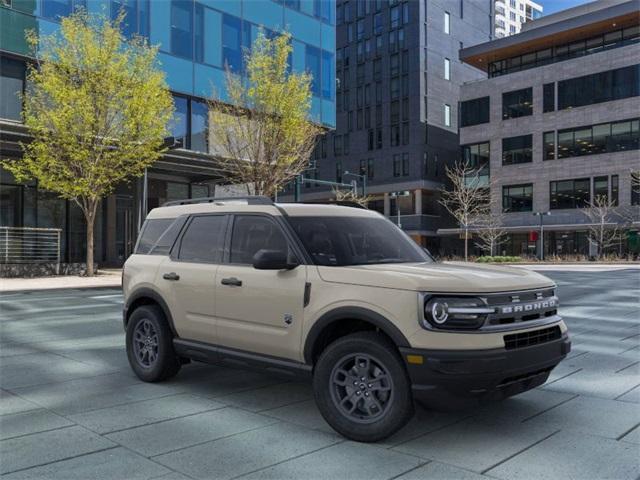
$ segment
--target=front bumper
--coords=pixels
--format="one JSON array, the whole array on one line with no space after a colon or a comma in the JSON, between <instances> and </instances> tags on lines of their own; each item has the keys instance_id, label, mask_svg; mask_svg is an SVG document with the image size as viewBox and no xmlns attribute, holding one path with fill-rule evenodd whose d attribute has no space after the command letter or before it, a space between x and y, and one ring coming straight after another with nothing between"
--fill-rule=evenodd
<instances>
[{"instance_id":1,"label":"front bumper","mask_svg":"<svg viewBox=\"0 0 640 480\"><path fill-rule=\"evenodd\" d=\"M504 348L487 350L430 350L407 348L400 348L411 380L414 398L434 408L458 408L488 401L501 399L518 394L543 384L547 379L551 371L570 352L571 344L566 331L560 338L541 344L510 350Z\"/></svg>"}]
</instances>

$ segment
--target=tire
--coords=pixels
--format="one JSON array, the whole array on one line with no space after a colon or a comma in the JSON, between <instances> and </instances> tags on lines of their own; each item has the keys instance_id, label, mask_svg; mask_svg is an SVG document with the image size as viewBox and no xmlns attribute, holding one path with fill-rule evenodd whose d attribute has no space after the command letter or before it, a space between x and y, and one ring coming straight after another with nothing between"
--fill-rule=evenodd
<instances>
[{"instance_id":1,"label":"tire","mask_svg":"<svg viewBox=\"0 0 640 480\"><path fill-rule=\"evenodd\" d=\"M181 368L181 363L173 348L173 336L162 310L157 305L144 305L135 309L131 315L127 324L126 337L126 348L129 364L136 375L145 382L158 382L175 376ZM138 339L137 343L134 338Z\"/></svg>"},{"instance_id":2,"label":"tire","mask_svg":"<svg viewBox=\"0 0 640 480\"><path fill-rule=\"evenodd\" d=\"M375 442L388 437L403 427L413 415L414 409L410 383L406 370L395 346L383 335L373 332L359 332L342 337L329 345L322 353L315 366L313 384L316 403L324 419L339 433L349 439L362 442Z\"/></svg>"}]
</instances>

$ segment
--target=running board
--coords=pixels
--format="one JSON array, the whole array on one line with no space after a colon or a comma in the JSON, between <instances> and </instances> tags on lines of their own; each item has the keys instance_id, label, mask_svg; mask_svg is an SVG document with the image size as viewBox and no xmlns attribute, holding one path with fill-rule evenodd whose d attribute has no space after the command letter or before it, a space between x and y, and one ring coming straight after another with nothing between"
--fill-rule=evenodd
<instances>
[{"instance_id":1,"label":"running board","mask_svg":"<svg viewBox=\"0 0 640 480\"><path fill-rule=\"evenodd\" d=\"M192 360L211 364L220 363L224 363L239 367L243 367L263 370L272 373L294 377L310 377L312 373L312 366L302 363L286 359L253 353L235 349L213 345L202 342L193 341L175 338L173 342L175 352L180 356L189 358Z\"/></svg>"}]
</instances>

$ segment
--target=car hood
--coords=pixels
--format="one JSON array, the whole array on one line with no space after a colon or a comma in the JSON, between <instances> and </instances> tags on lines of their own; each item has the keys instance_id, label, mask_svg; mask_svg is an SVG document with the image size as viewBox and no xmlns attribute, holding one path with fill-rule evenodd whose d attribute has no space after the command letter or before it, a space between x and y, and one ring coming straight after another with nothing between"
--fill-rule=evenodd
<instances>
[{"instance_id":1,"label":"car hood","mask_svg":"<svg viewBox=\"0 0 640 480\"><path fill-rule=\"evenodd\" d=\"M387 288L444 293L486 293L523 290L553 286L554 282L548 278L535 272L522 268L449 262L447 263L413 263L366 265L347 267L318 267L319 273L322 279L329 282Z\"/></svg>"}]
</instances>

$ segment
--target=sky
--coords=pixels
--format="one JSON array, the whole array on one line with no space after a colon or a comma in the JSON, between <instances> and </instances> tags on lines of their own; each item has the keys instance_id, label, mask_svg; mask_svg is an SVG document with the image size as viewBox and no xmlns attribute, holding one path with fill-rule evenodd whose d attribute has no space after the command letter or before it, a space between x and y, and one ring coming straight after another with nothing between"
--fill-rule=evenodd
<instances>
[{"instance_id":1,"label":"sky","mask_svg":"<svg viewBox=\"0 0 640 480\"><path fill-rule=\"evenodd\" d=\"M576 6L587 3L591 2L593 0L539 0L536 2L543 5L543 14L545 15Z\"/></svg>"}]
</instances>

